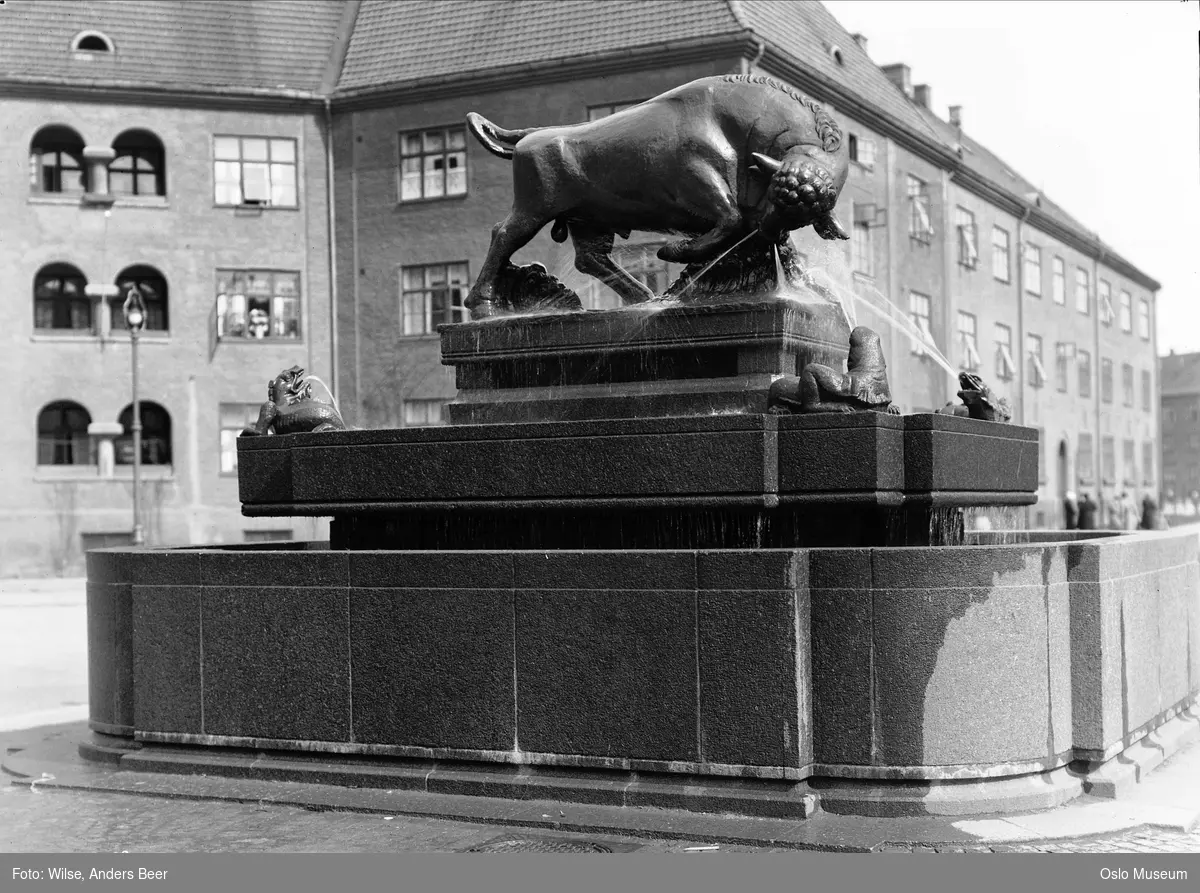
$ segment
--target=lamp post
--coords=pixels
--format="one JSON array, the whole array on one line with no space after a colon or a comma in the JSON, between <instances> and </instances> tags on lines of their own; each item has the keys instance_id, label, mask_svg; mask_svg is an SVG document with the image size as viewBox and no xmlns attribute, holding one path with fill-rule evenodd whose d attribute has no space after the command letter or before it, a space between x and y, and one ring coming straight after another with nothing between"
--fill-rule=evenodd
<instances>
[{"instance_id":1,"label":"lamp post","mask_svg":"<svg viewBox=\"0 0 1200 893\"><path fill-rule=\"evenodd\" d=\"M138 348L140 333L145 323L145 306L140 292L136 285L131 285L123 306L124 319L131 338L132 388L133 481L133 522L132 541L134 546L144 545L144 536L140 515L141 436L142 429L138 393Z\"/></svg>"}]
</instances>

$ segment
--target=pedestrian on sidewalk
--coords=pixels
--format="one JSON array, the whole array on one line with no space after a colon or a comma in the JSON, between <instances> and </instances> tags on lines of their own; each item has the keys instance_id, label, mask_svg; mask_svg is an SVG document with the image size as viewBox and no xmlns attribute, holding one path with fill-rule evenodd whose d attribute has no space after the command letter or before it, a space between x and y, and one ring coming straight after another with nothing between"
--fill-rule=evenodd
<instances>
[{"instance_id":1,"label":"pedestrian on sidewalk","mask_svg":"<svg viewBox=\"0 0 1200 893\"><path fill-rule=\"evenodd\" d=\"M1067 491L1064 498L1064 524L1066 530L1073 530L1078 529L1079 509L1076 498L1076 494L1072 491Z\"/></svg>"},{"instance_id":2,"label":"pedestrian on sidewalk","mask_svg":"<svg viewBox=\"0 0 1200 893\"><path fill-rule=\"evenodd\" d=\"M1083 530L1093 530L1097 529L1098 516L1098 506L1089 493L1085 493L1079 508L1078 529Z\"/></svg>"}]
</instances>

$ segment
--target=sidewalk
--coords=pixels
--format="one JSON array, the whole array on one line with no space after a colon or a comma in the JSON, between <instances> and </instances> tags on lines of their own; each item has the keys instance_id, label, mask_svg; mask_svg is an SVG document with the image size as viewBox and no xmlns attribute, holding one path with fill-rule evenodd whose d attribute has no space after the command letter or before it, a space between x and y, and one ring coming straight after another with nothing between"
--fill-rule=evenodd
<instances>
[{"instance_id":1,"label":"sidewalk","mask_svg":"<svg viewBox=\"0 0 1200 893\"><path fill-rule=\"evenodd\" d=\"M1200 726L1192 717L1186 745L1139 783L1125 786L1116 800L1087 795L1055 810L978 819L932 816L884 819L819 814L807 820L754 819L653 809L602 807L544 801L523 801L234 778L130 772L83 762L76 748L88 735L85 722L0 734L5 774L0 781L0 845L12 852L299 852L459 852L481 847L492 851L705 852L824 850L869 852L1200 852Z\"/></svg>"}]
</instances>

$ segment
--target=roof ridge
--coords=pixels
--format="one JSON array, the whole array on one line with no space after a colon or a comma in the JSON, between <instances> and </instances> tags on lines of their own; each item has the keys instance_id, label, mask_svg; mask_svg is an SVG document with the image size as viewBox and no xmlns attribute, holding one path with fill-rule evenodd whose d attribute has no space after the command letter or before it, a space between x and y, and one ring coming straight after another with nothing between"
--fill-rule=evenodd
<instances>
[{"instance_id":1,"label":"roof ridge","mask_svg":"<svg viewBox=\"0 0 1200 893\"><path fill-rule=\"evenodd\" d=\"M740 0L726 0L731 15L738 26L744 30L753 32L753 29L749 27L744 16Z\"/></svg>"},{"instance_id":2,"label":"roof ridge","mask_svg":"<svg viewBox=\"0 0 1200 893\"><path fill-rule=\"evenodd\" d=\"M326 65L316 91L327 98L331 96L339 80L354 29L362 4L362 0L345 0L342 17L339 23Z\"/></svg>"}]
</instances>

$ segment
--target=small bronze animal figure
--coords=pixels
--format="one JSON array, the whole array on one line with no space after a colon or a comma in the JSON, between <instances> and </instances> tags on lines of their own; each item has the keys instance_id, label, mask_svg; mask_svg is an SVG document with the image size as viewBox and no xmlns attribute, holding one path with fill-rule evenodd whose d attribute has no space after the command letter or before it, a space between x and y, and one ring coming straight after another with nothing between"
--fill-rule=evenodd
<instances>
[{"instance_id":1,"label":"small bronze animal figure","mask_svg":"<svg viewBox=\"0 0 1200 893\"><path fill-rule=\"evenodd\" d=\"M684 264L702 264L713 260L757 230L775 242L789 232L809 225L824 239L849 239L833 210L848 173L848 152L837 124L816 102L777 82L759 75L730 75L702 78L597 121L564 126L503 129L475 113L468 114L469 129L489 152L513 162L514 201L510 214L493 229L489 250L467 302L475 319L495 314L497 278L512 256L549 223L556 241L574 240L576 269L603 281L627 303L646 302L655 297L645 285L614 263L611 254L616 234L627 238L633 230L686 236L658 251L661 259Z\"/></svg>"},{"instance_id":2,"label":"small bronze animal figure","mask_svg":"<svg viewBox=\"0 0 1200 893\"><path fill-rule=\"evenodd\" d=\"M243 429L240 436L263 436L269 434L315 433L346 429L338 410L333 404L315 399L311 394L312 384L304 379L304 369L298 366L293 366L268 383L268 400L261 407L258 419L254 424Z\"/></svg>"},{"instance_id":3,"label":"small bronze animal figure","mask_svg":"<svg viewBox=\"0 0 1200 893\"><path fill-rule=\"evenodd\" d=\"M851 332L847 374L843 374L825 365L812 363L806 366L799 377L786 377L773 382L768 395L769 411L815 413L872 411L900 415L900 410L891 400L884 356L878 334L864 326L858 326Z\"/></svg>"},{"instance_id":4,"label":"small bronze animal figure","mask_svg":"<svg viewBox=\"0 0 1200 893\"><path fill-rule=\"evenodd\" d=\"M1007 423L1012 419L1011 407L1007 400L995 394L984 382L981 377L973 373L964 371L959 374L960 389L958 395L967 409L967 414L970 418Z\"/></svg>"}]
</instances>

